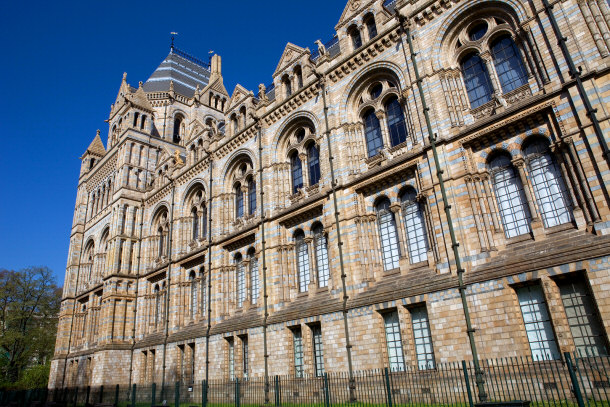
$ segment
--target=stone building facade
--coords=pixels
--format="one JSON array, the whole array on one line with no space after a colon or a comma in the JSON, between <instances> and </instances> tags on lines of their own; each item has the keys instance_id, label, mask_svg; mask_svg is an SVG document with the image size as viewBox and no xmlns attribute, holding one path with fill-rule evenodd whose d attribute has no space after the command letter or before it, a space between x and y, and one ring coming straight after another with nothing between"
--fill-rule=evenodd
<instances>
[{"instance_id":1,"label":"stone building facade","mask_svg":"<svg viewBox=\"0 0 610 407\"><path fill-rule=\"evenodd\" d=\"M49 387L185 381L265 375L300 375L354 369L413 366L424 370L438 363L472 358L457 277L462 274L479 357L524 356L555 359L564 351L607 353L610 324L610 239L609 182L610 14L606 0L431 0L350 0L337 24L335 38L308 49L288 43L269 84L251 92L238 84L230 95L225 88L218 54L207 64L175 48L146 82L132 88L124 77L109 116L106 146L98 133L82 158L55 354ZM435 168L436 150L442 173Z\"/></svg>"}]
</instances>

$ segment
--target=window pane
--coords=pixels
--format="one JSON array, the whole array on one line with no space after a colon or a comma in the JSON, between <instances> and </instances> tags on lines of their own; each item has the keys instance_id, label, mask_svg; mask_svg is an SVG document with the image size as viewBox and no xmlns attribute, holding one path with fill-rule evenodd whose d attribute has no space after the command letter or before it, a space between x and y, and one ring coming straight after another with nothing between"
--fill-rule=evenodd
<instances>
[{"instance_id":1,"label":"window pane","mask_svg":"<svg viewBox=\"0 0 610 407\"><path fill-rule=\"evenodd\" d=\"M249 206L249 215L254 215L254 214L256 210L256 184L255 182L251 180L248 184Z\"/></svg>"},{"instance_id":2,"label":"window pane","mask_svg":"<svg viewBox=\"0 0 610 407\"><path fill-rule=\"evenodd\" d=\"M403 202L403 211L405 226L407 234L407 247L411 264L426 261L427 257L428 246L423 211L420 205L416 200L416 194L414 189L405 193L401 198Z\"/></svg>"},{"instance_id":3,"label":"window pane","mask_svg":"<svg viewBox=\"0 0 610 407\"><path fill-rule=\"evenodd\" d=\"M466 87L469 100L470 100L471 108L476 108L491 100L492 90L487 70L484 63L480 57L476 54L472 54L462 61L462 69L464 77L464 82Z\"/></svg>"},{"instance_id":4,"label":"window pane","mask_svg":"<svg viewBox=\"0 0 610 407\"><path fill-rule=\"evenodd\" d=\"M258 261L256 257L251 257L250 262L250 275L251 279L250 283L251 293L251 298L252 304L256 304L259 297L259 289L260 291L259 282L259 278Z\"/></svg>"},{"instance_id":5,"label":"window pane","mask_svg":"<svg viewBox=\"0 0 610 407\"><path fill-rule=\"evenodd\" d=\"M233 339L229 340L229 376L230 380L234 380L235 378L234 354L234 344Z\"/></svg>"},{"instance_id":6,"label":"window pane","mask_svg":"<svg viewBox=\"0 0 610 407\"><path fill-rule=\"evenodd\" d=\"M300 328L298 328L293 330L293 346L294 356L295 376L301 378L299 377L303 377L304 370L303 369L304 364L303 361L303 351L302 332Z\"/></svg>"},{"instance_id":7,"label":"window pane","mask_svg":"<svg viewBox=\"0 0 610 407\"><path fill-rule=\"evenodd\" d=\"M376 155L379 150L383 148L383 143L380 125L379 120L372 109L364 117L365 136L366 140L368 156L371 157Z\"/></svg>"},{"instance_id":8,"label":"window pane","mask_svg":"<svg viewBox=\"0 0 610 407\"><path fill-rule=\"evenodd\" d=\"M244 213L243 200L243 193L240 185L235 186L235 191L236 213L236 217L239 218L243 217Z\"/></svg>"},{"instance_id":9,"label":"window pane","mask_svg":"<svg viewBox=\"0 0 610 407\"><path fill-rule=\"evenodd\" d=\"M314 370L316 376L322 376L324 373L324 368L323 349L321 327L319 326L313 326L312 329L313 342L314 360Z\"/></svg>"},{"instance_id":10,"label":"window pane","mask_svg":"<svg viewBox=\"0 0 610 407\"><path fill-rule=\"evenodd\" d=\"M424 305L410 310L412 319L414 338L417 357L418 367L420 369L433 369L435 365L431 334L426 306Z\"/></svg>"},{"instance_id":11,"label":"window pane","mask_svg":"<svg viewBox=\"0 0 610 407\"><path fill-rule=\"evenodd\" d=\"M384 323L389 362L389 367L391 371L405 371L405 365L400 332L399 320L397 311L393 311L383 315Z\"/></svg>"},{"instance_id":12,"label":"window pane","mask_svg":"<svg viewBox=\"0 0 610 407\"><path fill-rule=\"evenodd\" d=\"M319 152L318 148L315 144L311 144L308 148L308 155L309 177L309 184L314 185L318 184L320 177Z\"/></svg>"},{"instance_id":13,"label":"window pane","mask_svg":"<svg viewBox=\"0 0 610 407\"><path fill-rule=\"evenodd\" d=\"M389 201L386 200L377 205L377 210L382 254L384 267L385 270L390 270L398 267L400 254L395 221L393 213L389 209Z\"/></svg>"},{"instance_id":14,"label":"window pane","mask_svg":"<svg viewBox=\"0 0 610 407\"><path fill-rule=\"evenodd\" d=\"M248 362L249 354L248 343L248 339L247 337L243 337L242 339L241 337L242 343L242 362L243 376L246 380L248 378L249 366Z\"/></svg>"},{"instance_id":15,"label":"window pane","mask_svg":"<svg viewBox=\"0 0 610 407\"><path fill-rule=\"evenodd\" d=\"M296 153L291 156L291 169L293 189L293 193L297 193L299 188L303 188L303 183L302 170L301 161Z\"/></svg>"},{"instance_id":16,"label":"window pane","mask_svg":"<svg viewBox=\"0 0 610 407\"><path fill-rule=\"evenodd\" d=\"M494 42L491 47L494 64L503 92L507 93L527 83L527 74L516 45L510 37L506 36Z\"/></svg>"},{"instance_id":17,"label":"window pane","mask_svg":"<svg viewBox=\"0 0 610 407\"><path fill-rule=\"evenodd\" d=\"M533 358L537 360L559 359L560 357L545 299L540 285L533 285L519 288L516 290L524 321L525 327Z\"/></svg>"},{"instance_id":18,"label":"window pane","mask_svg":"<svg viewBox=\"0 0 610 407\"><path fill-rule=\"evenodd\" d=\"M596 356L608 354L606 346L607 344L605 334L600 322L600 317L596 307L588 289L583 281L571 281L569 282L563 282L559 284L560 293L574 342L575 342L576 350L581 356Z\"/></svg>"},{"instance_id":19,"label":"window pane","mask_svg":"<svg viewBox=\"0 0 610 407\"><path fill-rule=\"evenodd\" d=\"M506 237L510 238L524 234L530 233L530 226L531 218L528 207L526 203L522 185L512 165L508 156L502 155L489 162L493 173L493 185L500 216Z\"/></svg>"},{"instance_id":20,"label":"window pane","mask_svg":"<svg viewBox=\"0 0 610 407\"><path fill-rule=\"evenodd\" d=\"M318 287L324 287L328 286L329 276L329 267L327 247L327 241L326 237L323 232L321 226L320 229L314 232L315 245L318 280Z\"/></svg>"},{"instance_id":21,"label":"window pane","mask_svg":"<svg viewBox=\"0 0 610 407\"><path fill-rule=\"evenodd\" d=\"M237 306L242 307L245 300L245 270L244 263L240 260L237 265L237 273L236 280L237 292Z\"/></svg>"},{"instance_id":22,"label":"window pane","mask_svg":"<svg viewBox=\"0 0 610 407\"><path fill-rule=\"evenodd\" d=\"M385 105L387 117L387 123L390 135L391 146L395 146L406 141L407 133L403 112L400 103L396 97L392 97Z\"/></svg>"},{"instance_id":23,"label":"window pane","mask_svg":"<svg viewBox=\"0 0 610 407\"><path fill-rule=\"evenodd\" d=\"M547 147L542 141L537 141L525 148L526 155L528 158L528 166L531 180L539 210L545 226L547 228L570 222L572 218L571 210L567 196L567 192L561 174L560 170L554 159L550 155Z\"/></svg>"},{"instance_id":24,"label":"window pane","mask_svg":"<svg viewBox=\"0 0 610 407\"><path fill-rule=\"evenodd\" d=\"M308 249L307 243L304 240L304 235L300 235L295 238L296 239L296 243L297 267L299 279L299 291L304 292L308 291L308 287L310 283L310 267Z\"/></svg>"}]
</instances>

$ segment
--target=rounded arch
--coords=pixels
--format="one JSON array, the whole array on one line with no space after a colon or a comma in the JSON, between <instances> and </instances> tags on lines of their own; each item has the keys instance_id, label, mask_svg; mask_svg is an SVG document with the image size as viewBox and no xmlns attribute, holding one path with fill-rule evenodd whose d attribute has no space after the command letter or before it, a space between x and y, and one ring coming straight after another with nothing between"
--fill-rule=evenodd
<instances>
[{"instance_id":1,"label":"rounded arch","mask_svg":"<svg viewBox=\"0 0 610 407\"><path fill-rule=\"evenodd\" d=\"M288 152L285 145L282 150L283 143L285 143L288 134L293 131L300 126L298 125L309 122L310 126L313 127L314 133L320 131L321 127L321 119L313 113L309 111L300 111L294 113L285 119L283 123L279 127L276 132L271 144L274 147L272 152L276 155L273 158L274 161L285 161Z\"/></svg>"},{"instance_id":2,"label":"rounded arch","mask_svg":"<svg viewBox=\"0 0 610 407\"><path fill-rule=\"evenodd\" d=\"M98 243L99 248L102 249L104 244L107 240L108 239L110 227L109 224L106 224L102 229Z\"/></svg>"},{"instance_id":3,"label":"rounded arch","mask_svg":"<svg viewBox=\"0 0 610 407\"><path fill-rule=\"evenodd\" d=\"M206 193L205 185L203 179L199 178L195 178L188 183L185 189L185 193L182 199L183 205L188 205L190 202L194 194L201 190L205 199Z\"/></svg>"},{"instance_id":4,"label":"rounded arch","mask_svg":"<svg viewBox=\"0 0 610 407\"><path fill-rule=\"evenodd\" d=\"M151 223L150 222L151 225L158 221L159 216L161 216L165 211L169 216L169 207L170 207L169 203L165 201L162 201L156 204L152 212Z\"/></svg>"},{"instance_id":5,"label":"rounded arch","mask_svg":"<svg viewBox=\"0 0 610 407\"><path fill-rule=\"evenodd\" d=\"M528 14L521 4L515 0L502 0L498 1L488 1L480 3L465 3L453 9L439 27L440 27L433 42L432 59L433 69L438 70L445 68L456 67L457 60L455 51L459 33L465 28L478 18L483 18L496 17L500 18L514 29L518 29L520 22L529 18Z\"/></svg>"},{"instance_id":6,"label":"rounded arch","mask_svg":"<svg viewBox=\"0 0 610 407\"><path fill-rule=\"evenodd\" d=\"M94 255L95 245L94 239L91 235L86 241L85 245L83 246L84 248L81 260L86 262L89 261L89 256L91 256L91 261Z\"/></svg>"},{"instance_id":7,"label":"rounded arch","mask_svg":"<svg viewBox=\"0 0 610 407\"><path fill-rule=\"evenodd\" d=\"M251 162L253 170L255 167L256 169L257 161L252 151L246 148L240 148L231 154L227 159L222 169L221 174L222 179L226 181L228 176L233 169L245 158Z\"/></svg>"}]
</instances>

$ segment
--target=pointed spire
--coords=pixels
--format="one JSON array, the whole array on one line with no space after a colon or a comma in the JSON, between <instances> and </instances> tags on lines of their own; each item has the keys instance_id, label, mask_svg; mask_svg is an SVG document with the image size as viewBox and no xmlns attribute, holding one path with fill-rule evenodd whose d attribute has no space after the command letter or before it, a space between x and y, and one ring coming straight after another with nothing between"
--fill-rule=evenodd
<instances>
[{"instance_id":1,"label":"pointed spire","mask_svg":"<svg viewBox=\"0 0 610 407\"><path fill-rule=\"evenodd\" d=\"M122 82L126 82L127 74L126 72L123 73Z\"/></svg>"},{"instance_id":2,"label":"pointed spire","mask_svg":"<svg viewBox=\"0 0 610 407\"><path fill-rule=\"evenodd\" d=\"M100 136L100 131L99 129L96 131L96 135L93 140L90 144L85 153L86 154L87 152L100 156L104 156L106 153L103 143Z\"/></svg>"}]
</instances>

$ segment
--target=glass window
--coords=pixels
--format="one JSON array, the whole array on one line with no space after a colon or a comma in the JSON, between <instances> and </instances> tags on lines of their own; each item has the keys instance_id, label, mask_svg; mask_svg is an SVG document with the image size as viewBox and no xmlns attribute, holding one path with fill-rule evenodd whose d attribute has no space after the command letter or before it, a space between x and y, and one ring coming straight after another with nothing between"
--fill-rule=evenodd
<instances>
[{"instance_id":1,"label":"glass window","mask_svg":"<svg viewBox=\"0 0 610 407\"><path fill-rule=\"evenodd\" d=\"M201 220L202 238L207 238L207 208L204 204L201 209Z\"/></svg>"},{"instance_id":2,"label":"glass window","mask_svg":"<svg viewBox=\"0 0 610 407\"><path fill-rule=\"evenodd\" d=\"M248 206L249 212L248 210L249 215L254 215L256 210L256 183L251 179L248 183L248 196L249 194L248 200L249 198Z\"/></svg>"},{"instance_id":3,"label":"glass window","mask_svg":"<svg viewBox=\"0 0 610 407\"><path fill-rule=\"evenodd\" d=\"M308 291L308 287L310 283L310 267L308 250L308 246L304 239L305 239L304 233L302 230L298 230L295 234L295 245L297 260L297 266L299 281L299 291L304 292Z\"/></svg>"},{"instance_id":4,"label":"glass window","mask_svg":"<svg viewBox=\"0 0 610 407\"><path fill-rule=\"evenodd\" d=\"M369 39L373 39L377 34L377 30L374 17L375 16L369 15L367 19L366 20L366 24L369 37Z\"/></svg>"},{"instance_id":5,"label":"glass window","mask_svg":"<svg viewBox=\"0 0 610 407\"><path fill-rule=\"evenodd\" d=\"M510 238L531 232L530 226L531 218L520 179L512 165L510 157L505 154L497 156L490 161L489 165L492 175L492 180L500 217L501 219L506 237Z\"/></svg>"},{"instance_id":6,"label":"glass window","mask_svg":"<svg viewBox=\"0 0 610 407\"><path fill-rule=\"evenodd\" d=\"M427 260L428 245L425 227L424 215L420 204L417 200L417 195L415 190L411 188L401 195L402 206L407 238L407 247L411 264L421 262Z\"/></svg>"},{"instance_id":7,"label":"glass window","mask_svg":"<svg viewBox=\"0 0 610 407\"><path fill-rule=\"evenodd\" d=\"M313 228L316 256L316 261L318 280L318 287L324 287L328 286L329 278L329 266L327 246L327 241L322 225L318 224Z\"/></svg>"},{"instance_id":8,"label":"glass window","mask_svg":"<svg viewBox=\"0 0 610 407\"><path fill-rule=\"evenodd\" d=\"M259 277L258 261L256 257L251 253L250 260L250 280L251 300L252 304L256 304L258 300L260 288Z\"/></svg>"},{"instance_id":9,"label":"glass window","mask_svg":"<svg viewBox=\"0 0 610 407\"><path fill-rule=\"evenodd\" d=\"M415 347L417 357L418 367L420 370L431 369L435 369L435 364L432 340L427 311L426 306L424 305L410 309L412 321Z\"/></svg>"},{"instance_id":10,"label":"glass window","mask_svg":"<svg viewBox=\"0 0 610 407\"><path fill-rule=\"evenodd\" d=\"M309 185L315 185L319 183L320 177L320 173L319 152L318 147L312 142L307 149L308 158L309 174Z\"/></svg>"},{"instance_id":11,"label":"glass window","mask_svg":"<svg viewBox=\"0 0 610 407\"><path fill-rule=\"evenodd\" d=\"M542 140L538 139L527 146L524 150L528 163L529 173L539 210L545 226L547 228L570 222L572 219L572 215L565 185L563 181L559 167L551 155L548 149L548 143Z\"/></svg>"},{"instance_id":12,"label":"glass window","mask_svg":"<svg viewBox=\"0 0 610 407\"><path fill-rule=\"evenodd\" d=\"M243 375L244 379L248 379L249 367L248 361L249 357L248 340L247 336L245 336L241 338L242 344L242 363Z\"/></svg>"},{"instance_id":13,"label":"glass window","mask_svg":"<svg viewBox=\"0 0 610 407\"><path fill-rule=\"evenodd\" d=\"M234 346L234 342L232 338L229 338L228 341L229 353L228 358L229 356L229 379L234 381L235 377L235 361Z\"/></svg>"},{"instance_id":14,"label":"glass window","mask_svg":"<svg viewBox=\"0 0 610 407\"><path fill-rule=\"evenodd\" d=\"M401 338L399 319L397 311L393 311L384 314L383 316L389 365L390 371L405 371L405 364Z\"/></svg>"},{"instance_id":15,"label":"glass window","mask_svg":"<svg viewBox=\"0 0 610 407\"><path fill-rule=\"evenodd\" d=\"M235 259L237 264L236 269L236 279L237 301L237 306L242 307L245 300L246 295L245 286L245 268L242 259L241 255L237 255Z\"/></svg>"},{"instance_id":16,"label":"glass window","mask_svg":"<svg viewBox=\"0 0 610 407\"><path fill-rule=\"evenodd\" d=\"M205 276L203 272L200 273L200 278L199 282L200 286L200 296L201 300L199 301L200 305L200 311L202 316L204 316L206 311L206 305L207 301L206 292L206 287L205 283L206 281Z\"/></svg>"},{"instance_id":17,"label":"glass window","mask_svg":"<svg viewBox=\"0 0 610 407\"><path fill-rule=\"evenodd\" d=\"M480 39L484 36L487 31L487 25L484 21L480 23L475 25L469 32L469 37L471 41L476 41Z\"/></svg>"},{"instance_id":18,"label":"glass window","mask_svg":"<svg viewBox=\"0 0 610 407\"><path fill-rule=\"evenodd\" d=\"M590 292L584 281L569 280L558 283L561 297L576 349L577 353L581 356L593 356L608 355L607 341L598 311Z\"/></svg>"},{"instance_id":19,"label":"glass window","mask_svg":"<svg viewBox=\"0 0 610 407\"><path fill-rule=\"evenodd\" d=\"M362 41L360 33L357 27L353 26L350 30L349 34L352 40L352 44L354 49L355 50L361 47L362 45Z\"/></svg>"},{"instance_id":20,"label":"glass window","mask_svg":"<svg viewBox=\"0 0 610 407\"><path fill-rule=\"evenodd\" d=\"M507 93L523 85L527 84L527 75L525 67L522 61L517 47L514 41L508 36L504 36L494 41L491 45L491 51L495 67L503 92Z\"/></svg>"},{"instance_id":21,"label":"glass window","mask_svg":"<svg viewBox=\"0 0 610 407\"><path fill-rule=\"evenodd\" d=\"M375 83L370 90L370 93L371 99L375 100L376 99L380 96L383 90L383 85L380 83Z\"/></svg>"},{"instance_id":22,"label":"glass window","mask_svg":"<svg viewBox=\"0 0 610 407\"><path fill-rule=\"evenodd\" d=\"M314 366L314 371L316 376L321 377L324 373L323 345L322 338L322 334L320 325L316 325L311 327L313 339Z\"/></svg>"},{"instance_id":23,"label":"glass window","mask_svg":"<svg viewBox=\"0 0 610 407\"><path fill-rule=\"evenodd\" d=\"M386 271L399 267L399 262L400 252L398 244L398 239L394 215L390 209L390 202L387 198L379 202L376 206L379 227L381 247L384 267Z\"/></svg>"},{"instance_id":24,"label":"glass window","mask_svg":"<svg viewBox=\"0 0 610 407\"><path fill-rule=\"evenodd\" d=\"M471 54L462 60L462 69L464 77L464 82L472 110L490 101L492 93L492 88L487 70L484 61L476 54Z\"/></svg>"},{"instance_id":25,"label":"glass window","mask_svg":"<svg viewBox=\"0 0 610 407\"><path fill-rule=\"evenodd\" d=\"M192 236L193 236L193 240L197 240L199 237L199 219L198 215L197 210L196 208L193 208L191 213L192 213L193 220L192 223L193 227L193 231Z\"/></svg>"},{"instance_id":26,"label":"glass window","mask_svg":"<svg viewBox=\"0 0 610 407\"><path fill-rule=\"evenodd\" d=\"M190 286L191 306L191 317L195 317L197 313L198 306L197 289L197 282L195 279L195 275L192 271L189 278L190 282Z\"/></svg>"},{"instance_id":27,"label":"glass window","mask_svg":"<svg viewBox=\"0 0 610 407\"><path fill-rule=\"evenodd\" d=\"M295 370L295 376L298 378L302 378L304 374L303 349L302 332L300 327L292 329L293 339L294 366Z\"/></svg>"},{"instance_id":28,"label":"glass window","mask_svg":"<svg viewBox=\"0 0 610 407\"><path fill-rule=\"evenodd\" d=\"M241 218L244 214L244 210L243 193L241 189L241 185L237 184L234 189L235 197L236 218Z\"/></svg>"},{"instance_id":29,"label":"glass window","mask_svg":"<svg viewBox=\"0 0 610 407\"><path fill-rule=\"evenodd\" d=\"M387 118L387 123L390 136L390 142L393 147L406 141L407 133L405 121L402 109L397 97L394 96L385 103L385 107Z\"/></svg>"},{"instance_id":30,"label":"glass window","mask_svg":"<svg viewBox=\"0 0 610 407\"><path fill-rule=\"evenodd\" d=\"M375 112L371 109L364 115L363 120L364 120L365 136L367 147L368 157L372 157L376 155L383 147L383 142L380 124L379 120L375 114Z\"/></svg>"},{"instance_id":31,"label":"glass window","mask_svg":"<svg viewBox=\"0 0 610 407\"><path fill-rule=\"evenodd\" d=\"M301 161L296 152L291 155L291 170L293 189L293 193L297 193L299 188L303 188L303 181L302 168Z\"/></svg>"},{"instance_id":32,"label":"glass window","mask_svg":"<svg viewBox=\"0 0 610 407\"><path fill-rule=\"evenodd\" d=\"M560 356L552 325L543 293L540 284L537 285L527 286L516 289L517 294L525 326L526 332L533 358L536 360L560 359Z\"/></svg>"}]
</instances>

